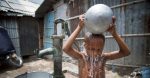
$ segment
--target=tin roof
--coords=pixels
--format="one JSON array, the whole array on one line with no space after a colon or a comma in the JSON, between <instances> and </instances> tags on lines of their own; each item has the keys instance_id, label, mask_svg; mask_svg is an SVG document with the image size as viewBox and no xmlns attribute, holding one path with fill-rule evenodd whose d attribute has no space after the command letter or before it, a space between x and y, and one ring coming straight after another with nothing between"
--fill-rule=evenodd
<instances>
[{"instance_id":1,"label":"tin roof","mask_svg":"<svg viewBox=\"0 0 150 78\"><path fill-rule=\"evenodd\" d=\"M12 12L20 13L24 15L33 16L35 16L35 12L39 6L39 4L36 4L28 1L22 0L1 0L0 3L0 11L9 12L11 11Z\"/></svg>"},{"instance_id":2,"label":"tin roof","mask_svg":"<svg viewBox=\"0 0 150 78\"><path fill-rule=\"evenodd\" d=\"M36 11L35 17L39 18L44 17L45 14L49 11L53 10L53 5L57 3L57 2L61 0L44 0L42 4L40 6Z\"/></svg>"}]
</instances>

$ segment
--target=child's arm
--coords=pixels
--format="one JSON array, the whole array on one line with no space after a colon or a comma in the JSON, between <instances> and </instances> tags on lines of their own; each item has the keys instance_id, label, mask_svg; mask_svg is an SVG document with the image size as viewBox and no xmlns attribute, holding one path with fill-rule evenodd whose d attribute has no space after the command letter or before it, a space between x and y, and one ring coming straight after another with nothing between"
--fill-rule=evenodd
<instances>
[{"instance_id":1,"label":"child's arm","mask_svg":"<svg viewBox=\"0 0 150 78\"><path fill-rule=\"evenodd\" d=\"M79 17L80 21L76 29L75 30L67 40L63 46L63 51L66 52L66 53L74 58L78 59L82 58L81 52L80 54L77 50L76 51L73 47L72 49L72 46L76 38L82 29L84 25L83 20L84 22L83 15L82 15Z\"/></svg>"},{"instance_id":2,"label":"child's arm","mask_svg":"<svg viewBox=\"0 0 150 78\"><path fill-rule=\"evenodd\" d=\"M128 47L122 39L117 33L115 29L115 23L114 25L115 21L115 17L112 18L113 22L111 26L108 30L109 33L110 31L110 33L114 38L118 44L120 49L119 51L116 51L108 53L104 53L104 54L106 57L106 58L111 60L119 58L126 56L128 56L130 53L130 51Z\"/></svg>"}]
</instances>

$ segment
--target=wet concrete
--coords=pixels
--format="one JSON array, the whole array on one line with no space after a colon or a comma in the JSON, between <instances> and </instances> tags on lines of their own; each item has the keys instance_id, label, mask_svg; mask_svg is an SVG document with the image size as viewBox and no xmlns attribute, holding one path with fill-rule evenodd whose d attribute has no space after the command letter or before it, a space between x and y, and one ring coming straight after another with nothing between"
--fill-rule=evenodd
<instances>
[{"instance_id":1,"label":"wet concrete","mask_svg":"<svg viewBox=\"0 0 150 78\"><path fill-rule=\"evenodd\" d=\"M24 58L24 63L22 67L20 68L14 68L6 66L0 66L0 78L14 78L19 75L24 74L26 72L39 72L37 71L43 72L47 72L52 74L53 72L53 60L51 58L47 59L48 58L44 59L38 59L34 56L30 56L32 57ZM65 57L62 67L64 68L62 69L66 78L78 78L78 67L76 61L69 62L71 61L67 60L67 62ZM128 76L120 76L118 73L114 72L110 71L112 70L107 71L109 70L106 70L106 78L128 78Z\"/></svg>"},{"instance_id":2,"label":"wet concrete","mask_svg":"<svg viewBox=\"0 0 150 78\"><path fill-rule=\"evenodd\" d=\"M15 68L8 66L10 67L6 66L0 66L0 78L14 78L19 75L23 74L27 72L29 73L32 72L39 72L37 71L43 72L47 72L51 74L53 73L53 61L50 59L37 59L37 58L33 56L33 57L26 58L24 59L24 63L22 67L20 68ZM74 71L69 72L70 68L68 67L73 66L77 66L70 63L64 62L63 63L63 68L64 74L66 77L67 78L79 78L75 75L74 75L70 73Z\"/></svg>"}]
</instances>

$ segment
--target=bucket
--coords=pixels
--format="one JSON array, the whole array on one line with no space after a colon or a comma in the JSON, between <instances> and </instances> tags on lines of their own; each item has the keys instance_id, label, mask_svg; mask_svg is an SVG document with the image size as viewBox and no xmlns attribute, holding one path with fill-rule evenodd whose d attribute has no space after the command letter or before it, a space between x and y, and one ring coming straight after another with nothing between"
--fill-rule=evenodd
<instances>
[{"instance_id":1,"label":"bucket","mask_svg":"<svg viewBox=\"0 0 150 78\"><path fill-rule=\"evenodd\" d=\"M52 75L48 74L50 73L44 72L33 72L27 73L28 72L25 73L20 75L14 78L52 78Z\"/></svg>"},{"instance_id":2,"label":"bucket","mask_svg":"<svg viewBox=\"0 0 150 78\"><path fill-rule=\"evenodd\" d=\"M150 78L150 67L142 67L141 74L142 72L142 78Z\"/></svg>"}]
</instances>

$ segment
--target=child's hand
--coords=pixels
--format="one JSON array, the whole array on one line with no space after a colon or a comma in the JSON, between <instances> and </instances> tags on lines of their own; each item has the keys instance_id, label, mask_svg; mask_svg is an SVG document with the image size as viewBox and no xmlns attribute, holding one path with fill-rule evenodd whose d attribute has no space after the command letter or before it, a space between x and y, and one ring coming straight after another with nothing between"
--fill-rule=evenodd
<instances>
[{"instance_id":1,"label":"child's hand","mask_svg":"<svg viewBox=\"0 0 150 78\"><path fill-rule=\"evenodd\" d=\"M112 34L115 34L116 33L115 22L116 19L115 16L112 16L112 24L110 24L108 30L106 30Z\"/></svg>"},{"instance_id":2,"label":"child's hand","mask_svg":"<svg viewBox=\"0 0 150 78\"><path fill-rule=\"evenodd\" d=\"M82 15L80 15L79 18L80 22L79 20L79 26L82 27L84 26L84 14Z\"/></svg>"}]
</instances>

